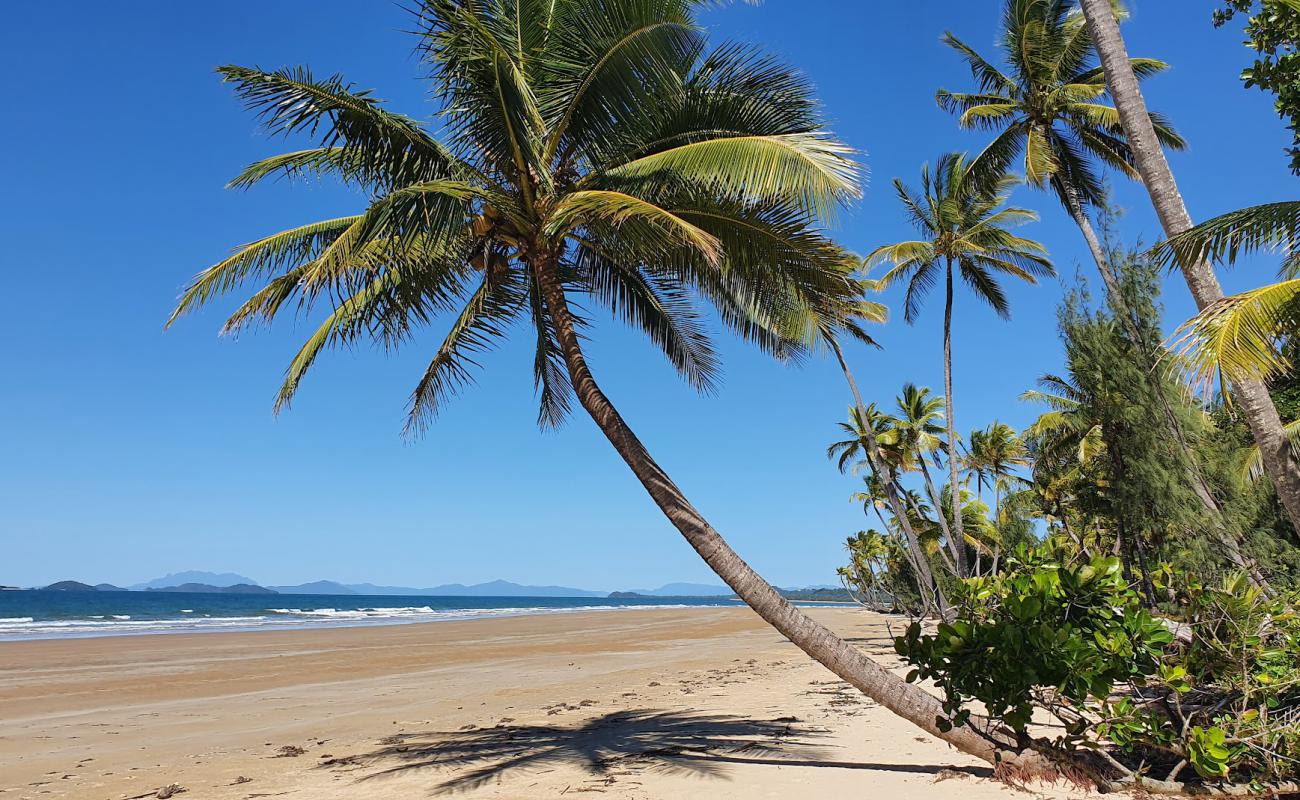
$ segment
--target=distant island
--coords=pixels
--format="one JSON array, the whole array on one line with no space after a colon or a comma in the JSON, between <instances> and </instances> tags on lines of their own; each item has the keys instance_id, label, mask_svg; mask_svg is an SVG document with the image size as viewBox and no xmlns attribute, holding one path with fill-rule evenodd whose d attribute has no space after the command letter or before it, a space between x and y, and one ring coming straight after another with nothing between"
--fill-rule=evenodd
<instances>
[{"instance_id":1,"label":"distant island","mask_svg":"<svg viewBox=\"0 0 1300 800\"><path fill-rule=\"evenodd\" d=\"M229 586L216 586L198 583L186 583L177 586L150 588L143 591L163 593L207 593L276 595L280 593L269 588L251 584L237 584Z\"/></svg>"},{"instance_id":2,"label":"distant island","mask_svg":"<svg viewBox=\"0 0 1300 800\"><path fill-rule=\"evenodd\" d=\"M95 586L71 580L65 580L43 587L45 591L75 592L94 592L99 591Z\"/></svg>"}]
</instances>

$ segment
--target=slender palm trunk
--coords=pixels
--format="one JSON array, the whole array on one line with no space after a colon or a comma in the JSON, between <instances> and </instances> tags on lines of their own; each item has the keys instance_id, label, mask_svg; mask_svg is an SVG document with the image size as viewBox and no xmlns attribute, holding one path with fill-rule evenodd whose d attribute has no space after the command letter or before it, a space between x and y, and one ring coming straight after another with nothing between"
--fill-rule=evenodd
<instances>
[{"instance_id":1,"label":"slender palm trunk","mask_svg":"<svg viewBox=\"0 0 1300 800\"><path fill-rule=\"evenodd\" d=\"M995 535L994 550L990 575L995 575L997 574L1001 551L1001 540L1002 534L1000 510L1001 492L1001 488L998 482L999 479L995 477L993 483L995 497L994 512L993 518Z\"/></svg>"},{"instance_id":2,"label":"slender palm trunk","mask_svg":"<svg viewBox=\"0 0 1300 800\"><path fill-rule=\"evenodd\" d=\"M892 466L883 456L869 418L863 398L838 342L833 335L827 338L852 393L858 414L861 419L866 440L869 466L880 477L890 508L903 532L918 575L918 582L922 584L922 597L924 602L927 594L932 595L940 618L948 618L950 608L941 588L935 579L898 493L896 480Z\"/></svg>"},{"instance_id":3,"label":"slender palm trunk","mask_svg":"<svg viewBox=\"0 0 1300 800\"><path fill-rule=\"evenodd\" d=\"M1114 100L1137 167L1166 235L1172 236L1190 229L1193 225L1151 121L1109 0L1082 0L1082 8L1103 66L1109 90ZM1263 381L1251 379L1232 382L1237 403L1260 448L1264 466L1294 528L1300 531L1300 463L1283 432L1281 419ZM1197 305L1202 310L1224 296L1209 261L1202 259L1179 264Z\"/></svg>"},{"instance_id":4,"label":"slender palm trunk","mask_svg":"<svg viewBox=\"0 0 1300 800\"><path fill-rule=\"evenodd\" d=\"M1092 560L1092 555L1081 536L1075 533L1070 527L1068 521L1063 514L1060 519L1062 528L1067 535L1078 547L1082 557L1088 560Z\"/></svg>"},{"instance_id":5,"label":"slender palm trunk","mask_svg":"<svg viewBox=\"0 0 1300 800\"><path fill-rule=\"evenodd\" d=\"M1028 771L1052 774L1056 771L1044 757L1015 753L1015 737L995 731L992 738L977 732L970 726L960 726L942 732L935 721L945 717L940 701L920 687L904 681L792 605L750 567L705 520L652 457L597 384L586 363L556 268L556 256L545 251L533 255L532 265L539 288L553 324L576 397L667 518L722 580L765 621L825 667L899 716L961 751L991 763L1013 763Z\"/></svg>"},{"instance_id":6,"label":"slender palm trunk","mask_svg":"<svg viewBox=\"0 0 1300 800\"><path fill-rule=\"evenodd\" d=\"M955 537L956 545L955 551L959 577L967 574L966 564L963 519L956 449L957 445L952 382L952 364L951 339L953 296L954 291L953 282L952 262L950 258L947 263L943 348L944 352L944 371L946 422L948 442L947 460L949 464L951 487L952 525L950 535Z\"/></svg>"},{"instance_id":7,"label":"slender palm trunk","mask_svg":"<svg viewBox=\"0 0 1300 800\"><path fill-rule=\"evenodd\" d=\"M1174 442L1181 452L1189 482L1209 519L1228 559L1237 567L1246 570L1253 582L1258 586L1267 587L1267 582L1254 561L1245 555L1241 549L1239 535L1230 529L1222 509L1177 421L1165 391L1158 378L1153 378L1152 387ZM1052 180L1068 211L1080 229L1101 275L1107 291L1125 328L1135 345L1147 352L1151 350L1129 311L1117 278L1074 186L1055 175ZM1160 365L1153 363L1148 365L1154 371Z\"/></svg>"},{"instance_id":8,"label":"slender palm trunk","mask_svg":"<svg viewBox=\"0 0 1300 800\"><path fill-rule=\"evenodd\" d=\"M943 513L940 495L934 484L927 465L925 454L918 451L917 456L918 462L928 496L935 509L936 517L952 555L950 567L955 573L955 577L963 577L962 571L959 565L962 559L964 544L964 537L954 536L948 520Z\"/></svg>"}]
</instances>

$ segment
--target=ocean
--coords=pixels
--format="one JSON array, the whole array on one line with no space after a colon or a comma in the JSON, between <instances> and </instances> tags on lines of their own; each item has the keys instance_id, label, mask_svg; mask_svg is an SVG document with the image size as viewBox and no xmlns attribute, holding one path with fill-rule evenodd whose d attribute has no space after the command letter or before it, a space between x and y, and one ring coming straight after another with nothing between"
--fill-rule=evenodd
<instances>
[{"instance_id":1,"label":"ocean","mask_svg":"<svg viewBox=\"0 0 1300 800\"><path fill-rule=\"evenodd\" d=\"M128 592L66 592L60 591L0 591L0 641L148 634L267 630L394 624L601 610L740 606L741 602L722 598L633 598L479 597L262 594L250 595L210 593Z\"/></svg>"}]
</instances>

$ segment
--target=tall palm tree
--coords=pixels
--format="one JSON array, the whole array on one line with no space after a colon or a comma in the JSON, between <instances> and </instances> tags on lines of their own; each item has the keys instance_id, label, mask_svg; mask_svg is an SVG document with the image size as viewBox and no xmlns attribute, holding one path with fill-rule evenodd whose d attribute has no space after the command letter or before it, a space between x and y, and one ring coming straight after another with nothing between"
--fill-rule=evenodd
<instances>
[{"instance_id":1,"label":"tall palm tree","mask_svg":"<svg viewBox=\"0 0 1300 800\"><path fill-rule=\"evenodd\" d=\"M1122 126L1133 153L1135 166L1141 176L1166 235L1171 238L1192 229L1193 224L1164 154L1159 137L1153 127L1110 0L1081 0L1081 6L1102 64L1109 91L1115 103ZM1294 528L1300 531L1300 461L1290 444L1275 406L1263 381L1256 378L1243 378L1232 383L1237 403L1261 451L1262 461ZM1177 260L1199 310L1203 311L1224 298L1223 292L1207 258L1183 257Z\"/></svg>"},{"instance_id":2,"label":"tall palm tree","mask_svg":"<svg viewBox=\"0 0 1300 800\"><path fill-rule=\"evenodd\" d=\"M976 478L977 496L982 496L986 482L992 487L994 495L992 514L993 525L999 532L1003 529L1002 501L1004 494L1029 485L1029 481L1014 470L1028 468L1032 463L1027 448L1015 429L1004 423L995 421L984 429L973 431L969 437L963 462L965 469ZM993 557L995 568L1000 556L1000 542L996 542Z\"/></svg>"},{"instance_id":3,"label":"tall palm tree","mask_svg":"<svg viewBox=\"0 0 1300 800\"><path fill-rule=\"evenodd\" d=\"M996 139L976 158L976 169L1000 175L1019 159L1029 186L1052 191L1079 227L1110 294L1119 298L1118 283L1087 210L1106 204L1106 191L1097 166L1112 168L1130 177L1137 177L1115 108L1106 103L1106 85L1087 26L1077 8L1077 0L1005 0L999 46L1005 65L1005 72L949 31L942 40L965 60L980 90L973 93L956 93L940 89L935 98L942 109L958 115L961 127L999 131ZM1154 115L1152 122L1157 135L1166 147L1181 149L1187 146L1164 118ZM1167 70L1167 63L1141 57L1130 62L1140 79Z\"/></svg>"},{"instance_id":4,"label":"tall palm tree","mask_svg":"<svg viewBox=\"0 0 1300 800\"><path fill-rule=\"evenodd\" d=\"M1042 244L1013 234L1008 227L1038 218L1031 210L1004 206L1015 179L1007 175L991 180L972 174L971 163L964 154L944 154L932 172L928 164L923 167L921 193L912 192L899 178L893 183L908 217L923 238L879 247L865 259L868 266L888 261L894 266L879 280L882 287L906 280L905 319L914 324L924 299L942 275L945 281L943 340L947 434L949 443L956 442L951 366L951 336L955 270L976 296L1003 318L1009 317L1009 306L997 277L1010 276L1032 283L1055 272ZM957 458L949 457L951 491L955 497L960 487ZM953 530L963 531L960 501L953 501ZM964 562L956 564L961 574L966 574Z\"/></svg>"},{"instance_id":5,"label":"tall palm tree","mask_svg":"<svg viewBox=\"0 0 1300 800\"><path fill-rule=\"evenodd\" d=\"M520 325L531 330L543 425L559 423L576 398L671 523L720 577L764 619L815 659L885 706L956 747L991 761L1016 749L1014 738L996 732L992 740L967 727L942 732L940 701L897 677L783 599L714 530L650 454L596 382L581 345L590 322L570 306L573 295L643 331L692 385L709 387L717 363L696 300L703 298L742 336L778 356L798 354L814 329L839 325L825 316L839 310L852 290L840 250L820 230L837 206L858 194L857 169L846 146L827 133L806 80L766 54L736 44L710 49L694 16L695 0L423 0L416 10L422 56L441 104L441 139L336 76L320 80L305 68L270 72L233 65L219 69L271 133L311 135L316 146L255 163L234 181L243 187L268 177L330 174L364 190L368 204L359 214L304 225L258 240L198 275L180 300L175 318L254 280L263 284L226 324L228 332L273 319L287 309L328 311L288 368L277 406L286 407L323 349L371 339L390 347L407 344L435 317L450 317L450 328L412 394L408 428L418 432L472 376L478 358Z\"/></svg>"}]
</instances>

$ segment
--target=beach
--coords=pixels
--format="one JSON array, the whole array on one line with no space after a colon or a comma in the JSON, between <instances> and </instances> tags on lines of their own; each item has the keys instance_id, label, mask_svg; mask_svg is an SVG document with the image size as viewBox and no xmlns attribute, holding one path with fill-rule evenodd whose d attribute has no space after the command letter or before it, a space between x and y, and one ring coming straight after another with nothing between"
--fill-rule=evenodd
<instances>
[{"instance_id":1,"label":"beach","mask_svg":"<svg viewBox=\"0 0 1300 800\"><path fill-rule=\"evenodd\" d=\"M447 795L474 798L541 798L585 794L611 798L958 797L968 800L1026 795L990 779L988 767L947 747L874 704L801 653L746 608L692 608L594 612L336 629L130 636L0 643L0 798L142 798L175 783L190 797L220 800L265 797L363 800ZM824 607L809 612L900 672L887 627L906 624L854 608ZM1030 787L1035 795L1066 796L1064 789Z\"/></svg>"}]
</instances>

